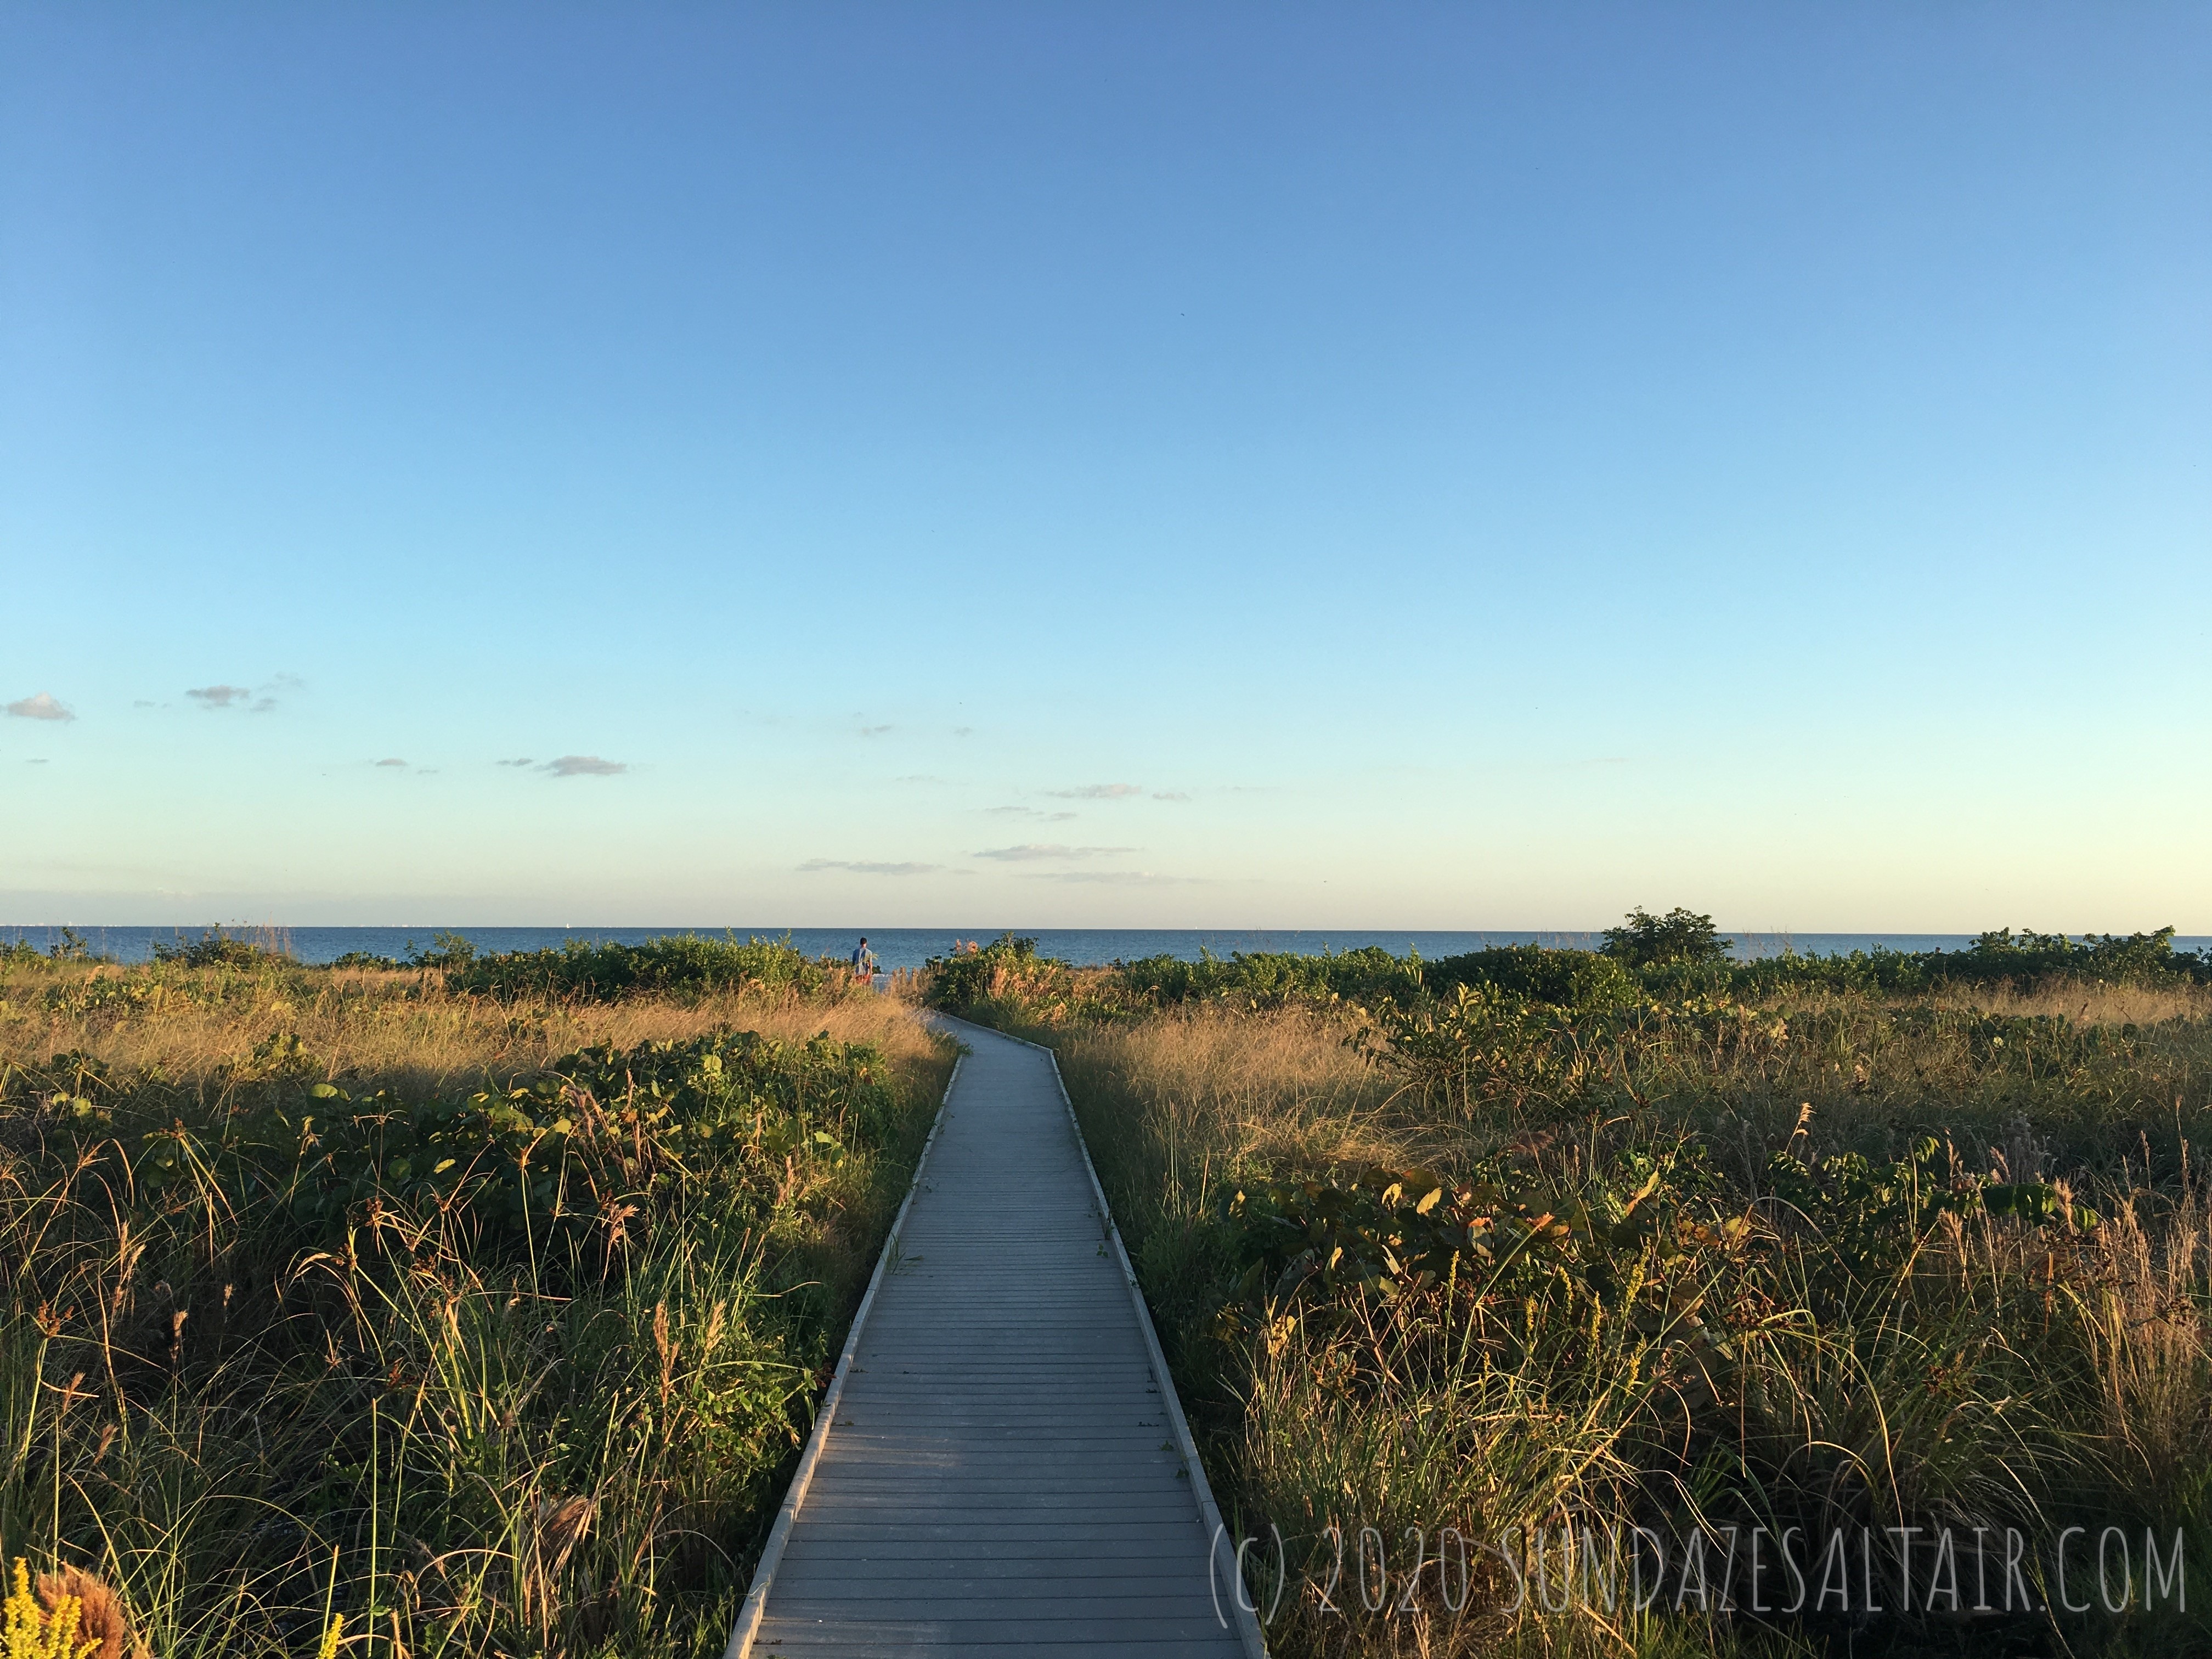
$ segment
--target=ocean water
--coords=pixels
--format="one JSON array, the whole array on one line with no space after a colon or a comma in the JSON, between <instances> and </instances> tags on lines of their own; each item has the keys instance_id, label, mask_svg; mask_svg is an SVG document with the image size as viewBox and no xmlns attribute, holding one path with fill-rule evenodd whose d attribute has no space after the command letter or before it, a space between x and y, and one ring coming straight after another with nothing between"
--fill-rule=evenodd
<instances>
[{"instance_id":1,"label":"ocean water","mask_svg":"<svg viewBox=\"0 0 2212 1659\"><path fill-rule=\"evenodd\" d=\"M1601 941L1596 933L1307 930L1274 931L1015 928L1012 932L1037 939L1039 952L1086 966L1163 954L1194 961L1203 953L1279 951L1313 954L1378 946L1400 955L1416 950L1427 961L1497 945L1533 943L1554 947L1593 948ZM572 940L636 943L670 933L784 939L806 954L846 956L862 937L858 929L759 927L629 928L302 927L230 931L289 951L304 963L323 963L356 950L404 960L411 946L428 949L439 931L458 932L485 952L537 949ZM1881 946L1898 951L1957 950L1972 944L1971 934L1741 934L1730 935L1738 957L1753 958L1793 950L1802 954L1841 954ZM956 939L992 939L1007 930L1000 926L946 929L883 928L866 933L871 947L886 969L908 969L947 952ZM147 960L155 942L173 943L198 937L204 928L89 926L76 930L94 951L127 963ZM0 945L22 940L44 951L61 936L59 927L0 927ZM2175 939L2179 950L2212 948L2212 936Z\"/></svg>"}]
</instances>

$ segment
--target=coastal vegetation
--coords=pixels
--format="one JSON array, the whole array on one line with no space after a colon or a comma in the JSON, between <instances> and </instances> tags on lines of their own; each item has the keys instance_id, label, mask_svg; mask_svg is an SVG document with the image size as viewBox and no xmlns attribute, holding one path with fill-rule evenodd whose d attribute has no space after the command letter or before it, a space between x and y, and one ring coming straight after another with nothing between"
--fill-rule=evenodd
<instances>
[{"instance_id":1,"label":"coastal vegetation","mask_svg":"<svg viewBox=\"0 0 2212 1659\"><path fill-rule=\"evenodd\" d=\"M27 1561L9 1628L58 1652L98 1633L103 1656L672 1656L719 1654L808 1419L939 1099L951 1058L896 996L854 994L849 975L771 941L691 940L484 957L448 938L402 963L307 968L255 941L213 934L126 968L75 948L0 951L0 1559Z\"/></svg>"},{"instance_id":2,"label":"coastal vegetation","mask_svg":"<svg viewBox=\"0 0 2212 1659\"><path fill-rule=\"evenodd\" d=\"M2159 933L2083 939L1998 931L1962 951L1732 961L1704 916L1634 913L1594 951L1503 947L1429 963L1376 951L1069 968L1015 938L935 964L929 995L945 1007L1054 1046L1191 1415L1279 1654L2174 1654L2212 1651L2212 1204L2200 1165L2212 1108L2212 965ZM1756 1531L1766 1549L1763 1593L1741 1559ZM1846 1552L1848 1595L1824 1569L1828 1545Z\"/></svg>"}]
</instances>

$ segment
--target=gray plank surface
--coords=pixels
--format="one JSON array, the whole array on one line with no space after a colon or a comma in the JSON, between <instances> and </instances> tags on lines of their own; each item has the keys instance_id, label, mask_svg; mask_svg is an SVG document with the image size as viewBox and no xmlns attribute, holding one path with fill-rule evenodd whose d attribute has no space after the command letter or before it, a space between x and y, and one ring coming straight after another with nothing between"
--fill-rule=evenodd
<instances>
[{"instance_id":1,"label":"gray plank surface","mask_svg":"<svg viewBox=\"0 0 2212 1659\"><path fill-rule=\"evenodd\" d=\"M1209 1534L1169 1419L1123 1272L1046 1053L963 1026L969 1046L891 1258L860 1331L841 1397L767 1595L753 1654L1011 1653L1228 1659L1246 1651L1209 1582Z\"/></svg>"}]
</instances>

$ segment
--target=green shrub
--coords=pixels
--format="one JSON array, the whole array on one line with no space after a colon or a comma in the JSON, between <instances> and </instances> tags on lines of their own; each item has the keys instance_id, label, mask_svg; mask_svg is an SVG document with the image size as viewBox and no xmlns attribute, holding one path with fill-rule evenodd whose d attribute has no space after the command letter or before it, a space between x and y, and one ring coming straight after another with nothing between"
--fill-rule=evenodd
<instances>
[{"instance_id":1,"label":"green shrub","mask_svg":"<svg viewBox=\"0 0 2212 1659\"><path fill-rule=\"evenodd\" d=\"M1729 945L1717 933L1711 917L1677 907L1663 916L1654 916L1639 907L1630 912L1621 926L1605 929L1603 953L1635 966L1682 963L1722 962L1728 958Z\"/></svg>"},{"instance_id":2,"label":"green shrub","mask_svg":"<svg viewBox=\"0 0 2212 1659\"><path fill-rule=\"evenodd\" d=\"M2179 953L2171 948L2175 929L2171 925L2150 933L2086 935L2078 943L2062 934L2041 934L2024 930L2015 936L2010 928L1982 933L1967 951L1943 955L1942 967L1948 977L1963 981L2033 980L2062 975L2122 982L2154 983L2175 978L2210 978L2203 953Z\"/></svg>"},{"instance_id":3,"label":"green shrub","mask_svg":"<svg viewBox=\"0 0 2212 1659\"><path fill-rule=\"evenodd\" d=\"M1064 966L1052 959L1036 957L1037 940L1006 933L987 946L927 958L928 998L933 1004L951 1009L970 1008L984 1000L1008 970L1024 975L1041 965Z\"/></svg>"},{"instance_id":4,"label":"green shrub","mask_svg":"<svg viewBox=\"0 0 2212 1659\"><path fill-rule=\"evenodd\" d=\"M112 957L94 952L88 942L70 927L63 927L43 953L21 937L0 948L0 966L21 968L60 965L87 965L112 962Z\"/></svg>"},{"instance_id":5,"label":"green shrub","mask_svg":"<svg viewBox=\"0 0 2212 1659\"><path fill-rule=\"evenodd\" d=\"M416 947L410 938L406 944L408 966L416 968L449 971L465 968L474 961L477 952L475 943L459 933L441 930L434 935L432 946L426 950Z\"/></svg>"},{"instance_id":6,"label":"green shrub","mask_svg":"<svg viewBox=\"0 0 2212 1659\"><path fill-rule=\"evenodd\" d=\"M1119 985L1134 996L1161 1006L1225 997L1258 1006L1278 1006L1297 1000L1339 998L1364 1003L1388 995L1407 996L1418 992L1423 971L1417 952L1401 958L1379 947L1370 946L1340 953L1237 952L1224 959L1206 951L1194 963L1164 954L1116 965Z\"/></svg>"},{"instance_id":7,"label":"green shrub","mask_svg":"<svg viewBox=\"0 0 2212 1659\"><path fill-rule=\"evenodd\" d=\"M337 957L327 965L335 969L360 969L395 970L400 964L393 958L376 953L361 951L349 951Z\"/></svg>"},{"instance_id":8,"label":"green shrub","mask_svg":"<svg viewBox=\"0 0 2212 1659\"><path fill-rule=\"evenodd\" d=\"M254 969L289 959L283 954L218 929L210 929L197 939L174 943L155 940L151 949L155 961L189 969L217 968Z\"/></svg>"},{"instance_id":9,"label":"green shrub","mask_svg":"<svg viewBox=\"0 0 2212 1659\"><path fill-rule=\"evenodd\" d=\"M638 995L693 996L749 990L813 997L840 993L850 984L850 974L834 958L809 959L785 940L715 939L687 934L663 936L639 945L569 941L556 948L479 955L458 936L441 935L439 952L416 956L417 965L443 968L447 991L508 1000L570 1000L607 1001Z\"/></svg>"},{"instance_id":10,"label":"green shrub","mask_svg":"<svg viewBox=\"0 0 2212 1659\"><path fill-rule=\"evenodd\" d=\"M1582 951L1551 949L1526 945L1498 946L1441 959L1422 970L1421 980L1431 994L1443 998L1460 985L1489 985L1534 1002L1577 1011L1625 1007L1640 1000L1644 990L1635 975L1616 957Z\"/></svg>"}]
</instances>

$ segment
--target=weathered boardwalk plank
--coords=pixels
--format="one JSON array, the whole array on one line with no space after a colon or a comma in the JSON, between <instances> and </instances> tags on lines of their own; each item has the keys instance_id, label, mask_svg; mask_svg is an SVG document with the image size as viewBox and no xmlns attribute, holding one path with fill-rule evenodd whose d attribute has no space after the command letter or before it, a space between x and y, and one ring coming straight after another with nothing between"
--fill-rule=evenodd
<instances>
[{"instance_id":1,"label":"weathered boardwalk plank","mask_svg":"<svg viewBox=\"0 0 2212 1659\"><path fill-rule=\"evenodd\" d=\"M1249 1659L1261 1651L1255 1624L1236 1609L1226 1549L1213 1554L1216 1516L1138 1302L1047 1052L963 1024L964 1055L913 1194L850 1344L831 1419L820 1426L732 1644L732 1656L1039 1652L1060 1659L1143 1655L1153 1659Z\"/></svg>"}]
</instances>

